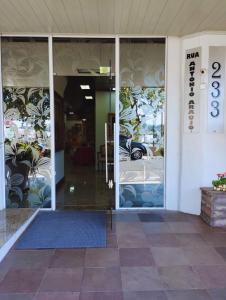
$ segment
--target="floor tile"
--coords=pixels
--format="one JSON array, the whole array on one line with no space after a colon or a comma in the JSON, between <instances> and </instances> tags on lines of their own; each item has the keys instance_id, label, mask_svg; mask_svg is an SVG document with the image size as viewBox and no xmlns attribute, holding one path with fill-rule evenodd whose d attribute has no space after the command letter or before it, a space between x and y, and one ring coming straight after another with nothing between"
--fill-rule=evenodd
<instances>
[{"instance_id":1,"label":"floor tile","mask_svg":"<svg viewBox=\"0 0 226 300\"><path fill-rule=\"evenodd\" d=\"M189 263L185 255L184 254L183 249L179 248L171 247L152 247L151 250L155 262L157 266L171 266L184 265L188 265Z\"/></svg>"},{"instance_id":2,"label":"floor tile","mask_svg":"<svg viewBox=\"0 0 226 300\"><path fill-rule=\"evenodd\" d=\"M117 236L118 235L114 234L108 233L107 236L107 248L116 248L118 247Z\"/></svg>"},{"instance_id":3,"label":"floor tile","mask_svg":"<svg viewBox=\"0 0 226 300\"><path fill-rule=\"evenodd\" d=\"M177 238L175 234L147 234L147 238L150 246L153 247L179 247L181 244Z\"/></svg>"},{"instance_id":4,"label":"floor tile","mask_svg":"<svg viewBox=\"0 0 226 300\"><path fill-rule=\"evenodd\" d=\"M226 300L226 289L212 289L208 290L208 292L211 297L211 299L220 300Z\"/></svg>"},{"instance_id":5,"label":"floor tile","mask_svg":"<svg viewBox=\"0 0 226 300\"><path fill-rule=\"evenodd\" d=\"M123 290L136 291L143 291L158 290L162 290L164 287L163 283L160 277L157 269L153 267L121 267L122 285Z\"/></svg>"},{"instance_id":6,"label":"floor tile","mask_svg":"<svg viewBox=\"0 0 226 300\"><path fill-rule=\"evenodd\" d=\"M206 290L181 290L177 291L175 290L173 291L166 291L167 299L170 300L192 300L190 299L199 300L211 300L210 296L209 295Z\"/></svg>"},{"instance_id":7,"label":"floor tile","mask_svg":"<svg viewBox=\"0 0 226 300\"><path fill-rule=\"evenodd\" d=\"M187 214L175 212L176 213L167 213L163 214L163 217L164 221L169 222L187 222L188 220L187 216L188 216Z\"/></svg>"},{"instance_id":8,"label":"floor tile","mask_svg":"<svg viewBox=\"0 0 226 300\"><path fill-rule=\"evenodd\" d=\"M83 273L83 268L76 268L71 269L67 268L52 268L47 270L40 287L40 291L43 292L43 291L48 292L54 292L61 291L59 292L70 291L80 291Z\"/></svg>"},{"instance_id":9,"label":"floor tile","mask_svg":"<svg viewBox=\"0 0 226 300\"><path fill-rule=\"evenodd\" d=\"M141 222L164 222L164 221L163 217L159 214L149 213L139 213L138 215Z\"/></svg>"},{"instance_id":10,"label":"floor tile","mask_svg":"<svg viewBox=\"0 0 226 300\"><path fill-rule=\"evenodd\" d=\"M118 249L110 248L98 248L94 249L88 249L86 250L85 261L85 267L110 267L119 266L119 253Z\"/></svg>"},{"instance_id":11,"label":"floor tile","mask_svg":"<svg viewBox=\"0 0 226 300\"><path fill-rule=\"evenodd\" d=\"M172 233L199 233L197 229L192 223L186 222L180 222L178 225L178 222L167 222L168 225L170 229L171 234Z\"/></svg>"},{"instance_id":12,"label":"floor tile","mask_svg":"<svg viewBox=\"0 0 226 300\"><path fill-rule=\"evenodd\" d=\"M205 287L200 278L198 274L196 274L190 266L172 266L170 267L161 267L160 266L159 271L161 278L165 284L168 289L201 289L205 288Z\"/></svg>"},{"instance_id":13,"label":"floor tile","mask_svg":"<svg viewBox=\"0 0 226 300\"><path fill-rule=\"evenodd\" d=\"M141 266L153 266L154 264L154 262L153 257L149 248L121 248L120 250L119 248L120 262L120 266L126 266L130 267Z\"/></svg>"},{"instance_id":14,"label":"floor tile","mask_svg":"<svg viewBox=\"0 0 226 300\"><path fill-rule=\"evenodd\" d=\"M14 250L9 253L5 259L4 263L9 264L11 268L18 269L27 269L25 268L32 269L37 269L48 268L48 267L53 256L55 252L55 250L50 249L52 250Z\"/></svg>"},{"instance_id":15,"label":"floor tile","mask_svg":"<svg viewBox=\"0 0 226 300\"><path fill-rule=\"evenodd\" d=\"M147 222L145 223L143 223L143 229L146 234L158 234L173 233L169 231L171 230L170 229L168 223L160 222L155 222L151 223Z\"/></svg>"},{"instance_id":16,"label":"floor tile","mask_svg":"<svg viewBox=\"0 0 226 300\"><path fill-rule=\"evenodd\" d=\"M203 283L205 288L209 289L214 288L226 288L226 266L216 265L212 266L194 266L193 269L194 270L196 274L198 274L200 278Z\"/></svg>"},{"instance_id":17,"label":"floor tile","mask_svg":"<svg viewBox=\"0 0 226 300\"><path fill-rule=\"evenodd\" d=\"M36 300L81 300L79 299L80 293L78 292L42 292L38 293L35 299Z\"/></svg>"},{"instance_id":18,"label":"floor tile","mask_svg":"<svg viewBox=\"0 0 226 300\"><path fill-rule=\"evenodd\" d=\"M86 268L84 269L84 273L82 287L82 291L121 291L121 279L120 268L115 267L113 268Z\"/></svg>"},{"instance_id":19,"label":"floor tile","mask_svg":"<svg viewBox=\"0 0 226 300\"><path fill-rule=\"evenodd\" d=\"M36 293L1 293L0 295L0 299L3 300L34 300L35 294Z\"/></svg>"},{"instance_id":20,"label":"floor tile","mask_svg":"<svg viewBox=\"0 0 226 300\"><path fill-rule=\"evenodd\" d=\"M175 236L178 241L181 247L182 246L197 247L202 246L206 246L208 245L206 241L202 238L201 234L197 233L187 233L183 234L175 234Z\"/></svg>"},{"instance_id":21,"label":"floor tile","mask_svg":"<svg viewBox=\"0 0 226 300\"><path fill-rule=\"evenodd\" d=\"M149 247L149 243L145 234L146 233L137 233L132 231L134 230L131 230L131 232L127 234L121 235L120 234L117 238L118 242L118 247L121 248L145 248Z\"/></svg>"},{"instance_id":22,"label":"floor tile","mask_svg":"<svg viewBox=\"0 0 226 300\"><path fill-rule=\"evenodd\" d=\"M190 265L219 265L226 264L226 262L217 252L213 247L203 246L199 246L201 247L187 247L183 248L184 253Z\"/></svg>"},{"instance_id":23,"label":"floor tile","mask_svg":"<svg viewBox=\"0 0 226 300\"><path fill-rule=\"evenodd\" d=\"M122 292L82 292L79 300L124 300Z\"/></svg>"},{"instance_id":24,"label":"floor tile","mask_svg":"<svg viewBox=\"0 0 226 300\"><path fill-rule=\"evenodd\" d=\"M134 234L138 235L143 233L143 229L142 222L133 222L131 225L131 222L120 222L116 223L116 232L117 236L129 234L133 233ZM131 229L132 227L132 231L131 233Z\"/></svg>"},{"instance_id":25,"label":"floor tile","mask_svg":"<svg viewBox=\"0 0 226 300\"><path fill-rule=\"evenodd\" d=\"M7 273L2 281L1 280L0 287L0 293L4 292L19 293L29 293L36 292L40 285L42 279L44 275L44 270L42 269L12 269Z\"/></svg>"},{"instance_id":26,"label":"floor tile","mask_svg":"<svg viewBox=\"0 0 226 300\"><path fill-rule=\"evenodd\" d=\"M168 300L165 293L162 291L142 291L138 292L124 292L123 295L123 299L126 300Z\"/></svg>"},{"instance_id":27,"label":"floor tile","mask_svg":"<svg viewBox=\"0 0 226 300\"><path fill-rule=\"evenodd\" d=\"M226 259L226 247L215 247L215 249L221 256L225 261Z\"/></svg>"},{"instance_id":28,"label":"floor tile","mask_svg":"<svg viewBox=\"0 0 226 300\"><path fill-rule=\"evenodd\" d=\"M226 246L226 233L217 232L213 232L209 231L207 232L202 234L203 239L207 242L207 244L217 247L218 246Z\"/></svg>"},{"instance_id":29,"label":"floor tile","mask_svg":"<svg viewBox=\"0 0 226 300\"><path fill-rule=\"evenodd\" d=\"M113 220L116 222L139 222L140 220L137 213L117 213L119 214L114 214L113 216Z\"/></svg>"},{"instance_id":30,"label":"floor tile","mask_svg":"<svg viewBox=\"0 0 226 300\"><path fill-rule=\"evenodd\" d=\"M84 266L85 254L85 249L57 249L51 260L50 267L51 268L69 268L82 267Z\"/></svg>"}]
</instances>

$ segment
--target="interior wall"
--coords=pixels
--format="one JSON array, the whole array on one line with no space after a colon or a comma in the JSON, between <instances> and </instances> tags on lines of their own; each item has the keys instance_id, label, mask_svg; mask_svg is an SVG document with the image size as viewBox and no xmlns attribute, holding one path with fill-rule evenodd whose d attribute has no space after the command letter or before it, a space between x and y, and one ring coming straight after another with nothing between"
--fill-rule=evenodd
<instances>
[{"instance_id":1,"label":"interior wall","mask_svg":"<svg viewBox=\"0 0 226 300\"><path fill-rule=\"evenodd\" d=\"M108 113L111 112L115 112L115 92L111 92L111 107L110 105L110 101L109 97L110 93L105 91L96 91L95 116L95 141L96 155L98 151L99 153L100 145L104 145L105 141L105 132L104 125L108 120Z\"/></svg>"},{"instance_id":2,"label":"interior wall","mask_svg":"<svg viewBox=\"0 0 226 300\"><path fill-rule=\"evenodd\" d=\"M64 76L54 76L54 89L63 99L64 95L65 88L67 84L67 78Z\"/></svg>"},{"instance_id":3,"label":"interior wall","mask_svg":"<svg viewBox=\"0 0 226 300\"><path fill-rule=\"evenodd\" d=\"M55 180L56 184L60 182L64 177L65 176L64 171L64 149L60 150L55 152L55 164L56 176ZM67 80L66 77L62 76L54 76L54 89L63 99L64 95L64 91L67 84ZM64 114L64 112L61 113ZM63 124L62 125L63 127Z\"/></svg>"},{"instance_id":4,"label":"interior wall","mask_svg":"<svg viewBox=\"0 0 226 300\"><path fill-rule=\"evenodd\" d=\"M181 174L180 197L180 211L196 214L199 214L201 206L201 196L200 187L207 186L211 186L212 180L216 178L216 174L226 170L226 122L224 122L224 133L209 133L207 130L208 102L208 78L207 74L202 79L202 83L205 83L205 88L200 90L200 129L198 133L194 134L184 133L182 130L181 139L182 143L181 148ZM206 70L208 74L209 46L226 46L226 34L215 34L201 34L196 36L186 37L182 39L182 86L183 88L184 76L184 62L185 50L197 47L201 47L201 68ZM224 112L226 117L226 105L224 105ZM182 118L184 114L183 109L181 112ZM183 122L181 122L181 128L183 128Z\"/></svg>"}]
</instances>

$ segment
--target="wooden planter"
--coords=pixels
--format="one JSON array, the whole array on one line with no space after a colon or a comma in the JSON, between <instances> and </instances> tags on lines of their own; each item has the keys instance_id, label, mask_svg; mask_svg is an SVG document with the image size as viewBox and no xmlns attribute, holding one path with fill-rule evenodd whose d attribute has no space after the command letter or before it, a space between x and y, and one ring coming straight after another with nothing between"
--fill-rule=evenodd
<instances>
[{"instance_id":1,"label":"wooden planter","mask_svg":"<svg viewBox=\"0 0 226 300\"><path fill-rule=\"evenodd\" d=\"M205 187L201 188L202 195L201 202L201 216L203 220L211 226L215 227L219 227L226 226L226 192L213 190L213 188L208 188Z\"/></svg>"}]
</instances>

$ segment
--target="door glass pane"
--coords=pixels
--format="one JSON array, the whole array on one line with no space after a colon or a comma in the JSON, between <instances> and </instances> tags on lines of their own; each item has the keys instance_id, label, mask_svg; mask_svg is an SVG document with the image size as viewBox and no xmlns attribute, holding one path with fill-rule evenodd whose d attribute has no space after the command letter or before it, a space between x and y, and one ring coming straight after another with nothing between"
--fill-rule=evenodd
<instances>
[{"instance_id":1,"label":"door glass pane","mask_svg":"<svg viewBox=\"0 0 226 300\"><path fill-rule=\"evenodd\" d=\"M120 147L119 151L120 155L120 207L164 207L164 118L165 96L165 39L161 38L143 39L120 39L120 105L119 109L120 113L120 139L119 143Z\"/></svg>"},{"instance_id":2,"label":"door glass pane","mask_svg":"<svg viewBox=\"0 0 226 300\"><path fill-rule=\"evenodd\" d=\"M47 208L51 207L51 189L50 185L51 179L51 163L50 158L51 154L50 143L50 109L49 86L48 53L48 38L11 38L2 38L2 69L3 91L4 123L5 145L6 194L6 207L42 207Z\"/></svg>"},{"instance_id":3,"label":"door glass pane","mask_svg":"<svg viewBox=\"0 0 226 300\"><path fill-rule=\"evenodd\" d=\"M57 207L62 208L85 209L105 209L114 206L114 188L109 190L106 180L106 148L108 158L107 162L108 180L114 180L114 143L115 97L114 85L115 81L114 59L115 45L114 39L104 38L53 38L54 80L55 120L56 172L57 194ZM105 128L106 126L107 144L105 148Z\"/></svg>"}]
</instances>

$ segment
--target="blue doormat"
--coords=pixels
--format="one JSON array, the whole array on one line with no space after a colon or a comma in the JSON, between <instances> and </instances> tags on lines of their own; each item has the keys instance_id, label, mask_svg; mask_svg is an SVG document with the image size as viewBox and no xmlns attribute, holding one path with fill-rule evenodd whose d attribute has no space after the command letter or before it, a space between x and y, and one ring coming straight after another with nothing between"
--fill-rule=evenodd
<instances>
[{"instance_id":1,"label":"blue doormat","mask_svg":"<svg viewBox=\"0 0 226 300\"><path fill-rule=\"evenodd\" d=\"M15 248L20 250L25 249L35 249L58 248L67 248L106 247L106 218L104 210L100 212L92 211L94 212L86 211L56 211L52 212L39 212L35 219L24 233L16 244Z\"/></svg>"}]
</instances>

